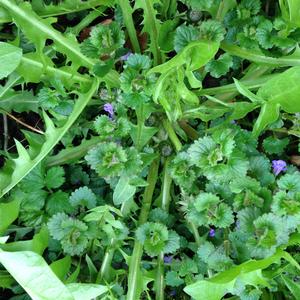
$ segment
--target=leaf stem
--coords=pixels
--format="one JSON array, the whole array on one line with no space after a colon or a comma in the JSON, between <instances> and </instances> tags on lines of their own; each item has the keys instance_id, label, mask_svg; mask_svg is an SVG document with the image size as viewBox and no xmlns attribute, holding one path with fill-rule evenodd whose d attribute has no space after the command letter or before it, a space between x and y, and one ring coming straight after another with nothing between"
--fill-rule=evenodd
<instances>
[{"instance_id":1,"label":"leaf stem","mask_svg":"<svg viewBox=\"0 0 300 300\"><path fill-rule=\"evenodd\" d=\"M3 132L4 140L4 144L3 148L5 152L7 152L8 144L8 127L7 118L6 114L3 114Z\"/></svg>"},{"instance_id":2,"label":"leaf stem","mask_svg":"<svg viewBox=\"0 0 300 300\"><path fill-rule=\"evenodd\" d=\"M67 5L63 3L59 5L38 5L36 8L33 4L33 9L34 9L36 13L43 17L57 16L66 14L73 13L92 8L96 9L95 8L101 5L106 6L112 5L114 1L110 0L90 0L83 2L82 0L80 5L76 5L71 2L67 2L72 4L68 6Z\"/></svg>"},{"instance_id":3,"label":"leaf stem","mask_svg":"<svg viewBox=\"0 0 300 300\"><path fill-rule=\"evenodd\" d=\"M110 280L110 276L111 262L113 258L114 252L115 250L113 246L114 241L112 241L111 246L110 244L106 251L102 262L100 270L97 276L96 282L97 284L101 283L103 279L109 282Z\"/></svg>"},{"instance_id":4,"label":"leaf stem","mask_svg":"<svg viewBox=\"0 0 300 300\"><path fill-rule=\"evenodd\" d=\"M106 8L107 7L100 7L100 8L93 10L86 15L77 25L71 28L70 27L70 32L77 36L82 30L88 26L97 18L102 15Z\"/></svg>"},{"instance_id":5,"label":"leaf stem","mask_svg":"<svg viewBox=\"0 0 300 300\"><path fill-rule=\"evenodd\" d=\"M181 149L182 147L182 145L175 132L170 122L166 119L163 120L163 125L168 134L169 137L175 148L178 153ZM197 227L193 222L188 222L187 220L187 222L190 227L195 239L197 245L198 247L201 243L201 240Z\"/></svg>"},{"instance_id":6,"label":"leaf stem","mask_svg":"<svg viewBox=\"0 0 300 300\"><path fill-rule=\"evenodd\" d=\"M99 143L99 137L92 137L91 139L87 140L83 140L81 144L77 146L61 150L57 155L51 156L46 159L46 164L48 167L65 164L70 162L74 160L77 160L83 157L88 151L90 149L94 146Z\"/></svg>"},{"instance_id":7,"label":"leaf stem","mask_svg":"<svg viewBox=\"0 0 300 300\"><path fill-rule=\"evenodd\" d=\"M133 10L130 4L129 0L118 0L118 3L122 11L123 16L125 25L127 29L130 40L133 47L134 52L138 53L142 52L141 51L138 39L132 16Z\"/></svg>"},{"instance_id":8,"label":"leaf stem","mask_svg":"<svg viewBox=\"0 0 300 300\"><path fill-rule=\"evenodd\" d=\"M180 151L182 147L182 145L175 132L169 120L165 119L163 121L163 125L168 135L176 150L176 151Z\"/></svg>"},{"instance_id":9,"label":"leaf stem","mask_svg":"<svg viewBox=\"0 0 300 300\"><path fill-rule=\"evenodd\" d=\"M203 90L196 91L197 96L208 95L212 95L224 93L229 93L236 92L237 90L236 86L233 82L233 84L230 84L218 87L202 89ZM278 74L272 74L270 75L265 75L258 78L245 80L241 80L241 84L242 82L248 89L253 90L257 89L263 85L265 83L272 78Z\"/></svg>"},{"instance_id":10,"label":"leaf stem","mask_svg":"<svg viewBox=\"0 0 300 300\"><path fill-rule=\"evenodd\" d=\"M258 63L263 64L270 65L275 67L292 66L300 66L300 58L295 57L292 55L285 57L276 58L268 56L266 56L259 52L247 49L242 48L238 46L229 44L224 42L222 42L220 48L230 54L236 56Z\"/></svg>"},{"instance_id":11,"label":"leaf stem","mask_svg":"<svg viewBox=\"0 0 300 300\"><path fill-rule=\"evenodd\" d=\"M141 280L141 272L140 268L141 260L143 252L143 246L139 241L135 240L133 252L131 257L129 266L128 285L127 300L135 300L140 299L141 287L138 283L139 280ZM146 222L150 211L154 190L158 176L158 172L159 162L156 158L152 163L149 170L147 181L148 185L145 189L142 205L138 223L139 226Z\"/></svg>"},{"instance_id":12,"label":"leaf stem","mask_svg":"<svg viewBox=\"0 0 300 300\"><path fill-rule=\"evenodd\" d=\"M162 188L162 195L161 208L167 212L169 211L170 199L171 199L170 192L171 185L172 181L172 179L169 173L169 168L170 158L167 158L164 165L163 177ZM157 300L164 300L165 289L164 272L164 254L165 253L161 252L157 260L157 268L155 285L156 299Z\"/></svg>"},{"instance_id":13,"label":"leaf stem","mask_svg":"<svg viewBox=\"0 0 300 300\"><path fill-rule=\"evenodd\" d=\"M145 7L147 11L146 16L149 16L149 21L148 19L149 24L151 24L150 34L151 42L153 46L152 53L153 51L154 62L154 66L158 65L162 63L162 59L160 50L158 46L158 29L156 25L156 18L154 14L153 13L153 2L150 0L144 0L145 2Z\"/></svg>"}]
</instances>

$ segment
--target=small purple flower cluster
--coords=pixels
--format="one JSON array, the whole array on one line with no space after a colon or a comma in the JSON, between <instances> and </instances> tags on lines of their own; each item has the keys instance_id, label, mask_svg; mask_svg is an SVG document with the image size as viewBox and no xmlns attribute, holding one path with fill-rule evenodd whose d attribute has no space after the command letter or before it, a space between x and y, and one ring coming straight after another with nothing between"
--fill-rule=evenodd
<instances>
[{"instance_id":1,"label":"small purple flower cluster","mask_svg":"<svg viewBox=\"0 0 300 300\"><path fill-rule=\"evenodd\" d=\"M282 171L286 171L287 169L287 165L285 161L281 160L273 160L272 163L273 172L275 175L275 176L279 175Z\"/></svg>"},{"instance_id":2,"label":"small purple flower cluster","mask_svg":"<svg viewBox=\"0 0 300 300\"><path fill-rule=\"evenodd\" d=\"M215 230L212 228L210 228L209 233L209 237L214 237L215 235Z\"/></svg>"},{"instance_id":3,"label":"small purple flower cluster","mask_svg":"<svg viewBox=\"0 0 300 300\"><path fill-rule=\"evenodd\" d=\"M113 119L114 117L114 109L112 104L108 103L107 102L104 106L104 111L106 111L109 115L110 119Z\"/></svg>"}]
</instances>

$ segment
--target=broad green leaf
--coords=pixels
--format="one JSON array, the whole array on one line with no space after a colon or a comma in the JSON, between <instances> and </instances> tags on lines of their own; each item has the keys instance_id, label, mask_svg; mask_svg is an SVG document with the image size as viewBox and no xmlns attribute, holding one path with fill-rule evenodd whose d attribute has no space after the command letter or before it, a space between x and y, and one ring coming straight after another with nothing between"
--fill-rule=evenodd
<instances>
[{"instance_id":1,"label":"broad green leaf","mask_svg":"<svg viewBox=\"0 0 300 300\"><path fill-rule=\"evenodd\" d=\"M85 256L85 259L88 267L89 273L89 282L95 282L97 277L98 272L97 269L92 260L87 253Z\"/></svg>"},{"instance_id":2,"label":"broad green leaf","mask_svg":"<svg viewBox=\"0 0 300 300\"><path fill-rule=\"evenodd\" d=\"M284 253L282 250L278 250L274 255L265 259L261 260L250 260L237 266L235 266L209 279L205 280L200 280L184 288L185 292L196 300L220 300L228 293L234 293L234 287L237 281L241 282L245 284L255 286L255 287L259 285L263 286L268 287L269 285L265 278L264 278L262 274L262 270L270 266L271 264L280 262L280 258L284 257Z\"/></svg>"},{"instance_id":3,"label":"broad green leaf","mask_svg":"<svg viewBox=\"0 0 300 300\"><path fill-rule=\"evenodd\" d=\"M0 79L6 77L10 74L17 68L21 61L22 55L22 49L19 48L7 43L1 42L0 43L0 63L1 67L0 72Z\"/></svg>"},{"instance_id":4,"label":"broad green leaf","mask_svg":"<svg viewBox=\"0 0 300 300\"><path fill-rule=\"evenodd\" d=\"M10 16L5 9L1 8L0 9L0 23L7 23L12 21Z\"/></svg>"},{"instance_id":5,"label":"broad green leaf","mask_svg":"<svg viewBox=\"0 0 300 300\"><path fill-rule=\"evenodd\" d=\"M134 10L139 9L143 9L143 29L142 31L148 34L150 38L149 40L150 44L150 50L153 54L154 60L154 64L157 65L161 60L161 54L160 50L157 46L158 32L159 34L161 23L156 17L157 14L156 7L154 7L154 4L160 4L160 0L136 0L134 6Z\"/></svg>"},{"instance_id":6,"label":"broad green leaf","mask_svg":"<svg viewBox=\"0 0 300 300\"><path fill-rule=\"evenodd\" d=\"M67 256L59 260L55 261L50 264L50 268L59 279L64 282L65 278L69 271L71 266L71 257L69 256Z\"/></svg>"},{"instance_id":7,"label":"broad green leaf","mask_svg":"<svg viewBox=\"0 0 300 300\"><path fill-rule=\"evenodd\" d=\"M148 74L155 73L166 73L172 69L177 68L181 66L187 64L187 71L193 71L198 69L203 66L214 57L217 52L219 48L219 43L211 41L207 41L203 40L204 41L198 41L192 42L184 48L181 52L171 59L165 63L155 67L150 70Z\"/></svg>"},{"instance_id":8,"label":"broad green leaf","mask_svg":"<svg viewBox=\"0 0 300 300\"><path fill-rule=\"evenodd\" d=\"M90 84L93 82L90 78L80 74L76 72L68 67L56 68L53 65L53 63L49 57L44 56L42 61L40 56L36 53L27 53L23 55L23 56L20 64L16 70L17 73L24 78L26 82L39 83L44 77L48 80L51 79L55 79L59 78L66 87L70 87L76 83L86 84Z\"/></svg>"},{"instance_id":9,"label":"broad green leaf","mask_svg":"<svg viewBox=\"0 0 300 300\"><path fill-rule=\"evenodd\" d=\"M26 91L22 92L17 92L11 91L4 96L6 97L0 98L0 108L3 109L8 112L14 111L19 113L24 112L30 112L28 111L38 112L38 107L39 107L37 98L30 92Z\"/></svg>"},{"instance_id":10,"label":"broad green leaf","mask_svg":"<svg viewBox=\"0 0 300 300\"><path fill-rule=\"evenodd\" d=\"M69 129L76 120L92 97L97 89L99 84L98 81L94 81L87 93L81 94L79 96L75 103L73 111L65 123L62 127L55 127L52 121L45 112L43 113L44 117L46 130L45 133L45 142L40 148L36 150L39 154L32 159L28 152L20 142L16 141L16 145L19 156L18 157L7 162L6 164L0 172L0 198L14 187L19 182L40 162L44 159Z\"/></svg>"},{"instance_id":11,"label":"broad green leaf","mask_svg":"<svg viewBox=\"0 0 300 300\"><path fill-rule=\"evenodd\" d=\"M13 277L6 271L2 270L0 270L0 288L11 288L12 285L15 281Z\"/></svg>"},{"instance_id":12,"label":"broad green leaf","mask_svg":"<svg viewBox=\"0 0 300 300\"><path fill-rule=\"evenodd\" d=\"M0 235L3 234L10 224L12 224L17 218L19 214L20 204L20 200L16 200L6 203L0 203Z\"/></svg>"},{"instance_id":13,"label":"broad green leaf","mask_svg":"<svg viewBox=\"0 0 300 300\"><path fill-rule=\"evenodd\" d=\"M259 106L255 103L243 102L238 102L234 103L231 103L230 106L233 110L233 111L229 118L230 122L232 120L236 120L240 119L244 117L250 112L252 111Z\"/></svg>"},{"instance_id":14,"label":"broad green leaf","mask_svg":"<svg viewBox=\"0 0 300 300\"><path fill-rule=\"evenodd\" d=\"M252 92L241 82L234 78L234 82L236 86L239 93L246 97L254 103L264 103L264 99L256 95Z\"/></svg>"},{"instance_id":15,"label":"broad green leaf","mask_svg":"<svg viewBox=\"0 0 300 300\"><path fill-rule=\"evenodd\" d=\"M102 295L108 291L108 288L105 286L97 284L90 284L78 283L74 283L72 284L68 284L67 287L70 292L74 298L74 300L90 300ZM50 298L53 299L55 298Z\"/></svg>"},{"instance_id":16,"label":"broad green leaf","mask_svg":"<svg viewBox=\"0 0 300 300\"><path fill-rule=\"evenodd\" d=\"M289 113L295 113L300 112L300 100L299 102L300 94L300 88L299 84L300 78L300 67L296 66L298 67L293 67L269 80L264 84L260 88L256 95L271 104L280 104L281 108L285 111Z\"/></svg>"},{"instance_id":17,"label":"broad green leaf","mask_svg":"<svg viewBox=\"0 0 300 300\"><path fill-rule=\"evenodd\" d=\"M258 137L260 133L265 129L267 125L271 124L277 120L279 116L280 109L280 105L279 104L275 104L269 103L268 102L262 106L261 109L259 116L254 125L253 132L254 136Z\"/></svg>"},{"instance_id":18,"label":"broad green leaf","mask_svg":"<svg viewBox=\"0 0 300 300\"><path fill-rule=\"evenodd\" d=\"M36 0L32 0L32 7L35 12L39 15L44 17L61 15L84 10L94 8L101 5L110 6L111 6L116 2L113 0L90 0L86 1L78 0L65 0L58 5L54 4L50 4L46 5L44 1Z\"/></svg>"},{"instance_id":19,"label":"broad green leaf","mask_svg":"<svg viewBox=\"0 0 300 300\"><path fill-rule=\"evenodd\" d=\"M300 286L285 275L281 275L281 277L287 287L295 298L296 299L300 299Z\"/></svg>"},{"instance_id":20,"label":"broad green leaf","mask_svg":"<svg viewBox=\"0 0 300 300\"><path fill-rule=\"evenodd\" d=\"M158 43L162 51L169 52L173 50L174 49L174 45L175 30L179 22L179 20L178 19L175 19L171 20L167 20L161 25L158 38Z\"/></svg>"},{"instance_id":21,"label":"broad green leaf","mask_svg":"<svg viewBox=\"0 0 300 300\"><path fill-rule=\"evenodd\" d=\"M158 130L157 128L153 127L147 127L143 125L142 125L140 129L139 126L132 124L131 123L131 128L130 135L134 143L140 148L144 147L153 136Z\"/></svg>"},{"instance_id":22,"label":"broad green leaf","mask_svg":"<svg viewBox=\"0 0 300 300\"><path fill-rule=\"evenodd\" d=\"M41 227L43 228L39 232L35 234L32 240L24 241L19 241L3 244L5 245L0 245L0 249L7 251L13 252L20 251L31 251L36 253L42 255L44 251L47 247L48 246L49 236L48 231L46 227Z\"/></svg>"},{"instance_id":23,"label":"broad green leaf","mask_svg":"<svg viewBox=\"0 0 300 300\"><path fill-rule=\"evenodd\" d=\"M33 252L28 251L8 252L0 250L0 262L6 269L23 288L33 300L51 300L55 299L74 300L75 298L65 285L58 279L54 273L41 256Z\"/></svg>"},{"instance_id":24,"label":"broad green leaf","mask_svg":"<svg viewBox=\"0 0 300 300\"><path fill-rule=\"evenodd\" d=\"M79 262L74 272L69 276L65 282L65 283L69 283L68 284L76 282L77 279L79 275L81 269L80 266L81 268L81 263L80 263L81 261L79 261Z\"/></svg>"},{"instance_id":25,"label":"broad green leaf","mask_svg":"<svg viewBox=\"0 0 300 300\"><path fill-rule=\"evenodd\" d=\"M280 7L282 14L283 18L288 22L295 26L300 27L300 21L299 17L300 11L300 2L297 0L279 0Z\"/></svg>"},{"instance_id":26,"label":"broad green leaf","mask_svg":"<svg viewBox=\"0 0 300 300\"><path fill-rule=\"evenodd\" d=\"M0 237L0 244L5 244L9 238L9 236L2 236L4 237Z\"/></svg>"},{"instance_id":27,"label":"broad green leaf","mask_svg":"<svg viewBox=\"0 0 300 300\"><path fill-rule=\"evenodd\" d=\"M4 7L12 17L17 26L23 31L27 38L35 44L39 56L43 61L43 65L45 59L43 52L46 40L51 39L53 42L53 47L58 51L66 55L68 59L73 63L71 67L65 67L71 69L74 73L78 68L80 66L84 66L88 68L92 68L94 64L94 61L82 54L82 53L75 37L68 37L56 30L50 25L57 20L54 18L49 18L43 19L36 14L32 9L30 3L26 2L22 2L17 5L14 1L8 0L0 0L0 8ZM114 86L118 84L118 75L114 70L105 76L105 80Z\"/></svg>"},{"instance_id":28,"label":"broad green leaf","mask_svg":"<svg viewBox=\"0 0 300 300\"><path fill-rule=\"evenodd\" d=\"M120 205L130 199L134 195L136 191L136 187L129 184L130 178L129 180L128 176L121 176L119 180L114 191L113 196L113 201L115 205Z\"/></svg>"},{"instance_id":29,"label":"broad green leaf","mask_svg":"<svg viewBox=\"0 0 300 300\"><path fill-rule=\"evenodd\" d=\"M57 31L50 25L57 20L54 18L41 19L32 9L31 6L28 2L22 2L17 5L14 1L8 0L0 0L0 6L4 7L9 13L12 17L17 26L20 27L29 40L35 44L38 53L41 54L45 45L46 39L52 39L57 50L68 56L68 58L74 63L91 68L93 66L93 62L88 58L80 52L79 44L75 40L65 37L61 32Z\"/></svg>"}]
</instances>

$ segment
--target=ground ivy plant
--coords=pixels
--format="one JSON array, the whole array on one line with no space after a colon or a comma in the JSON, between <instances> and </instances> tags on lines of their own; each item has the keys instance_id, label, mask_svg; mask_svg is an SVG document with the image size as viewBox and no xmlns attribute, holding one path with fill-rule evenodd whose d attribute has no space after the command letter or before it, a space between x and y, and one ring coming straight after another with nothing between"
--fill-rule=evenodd
<instances>
[{"instance_id":1,"label":"ground ivy plant","mask_svg":"<svg viewBox=\"0 0 300 300\"><path fill-rule=\"evenodd\" d=\"M1 115L0 162L0 299L23 300L47 300L138 299L261 300L299 299L300 261L300 171L299 141L300 131L300 24L299 20L300 2L293 0L85 0L0 0L0 111Z\"/></svg>"}]
</instances>

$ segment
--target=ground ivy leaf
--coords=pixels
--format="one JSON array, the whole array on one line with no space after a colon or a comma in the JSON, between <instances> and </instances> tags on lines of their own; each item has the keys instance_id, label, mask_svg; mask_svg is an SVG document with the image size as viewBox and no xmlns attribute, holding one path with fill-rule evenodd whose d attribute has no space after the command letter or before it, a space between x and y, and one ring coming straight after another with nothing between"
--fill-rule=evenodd
<instances>
[{"instance_id":1,"label":"ground ivy leaf","mask_svg":"<svg viewBox=\"0 0 300 300\"><path fill-rule=\"evenodd\" d=\"M233 65L233 61L231 56L227 53L226 53L222 55L221 55L218 59L208 62L206 66L205 65L205 70L210 73L213 77L218 78L226 74Z\"/></svg>"},{"instance_id":2,"label":"ground ivy leaf","mask_svg":"<svg viewBox=\"0 0 300 300\"><path fill-rule=\"evenodd\" d=\"M263 140L263 146L266 152L270 154L280 154L284 151L285 147L289 144L289 138L287 138L279 139L272 136L270 136Z\"/></svg>"}]
</instances>

